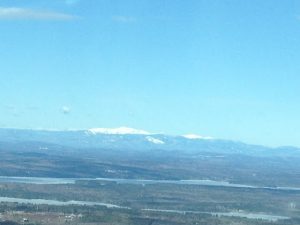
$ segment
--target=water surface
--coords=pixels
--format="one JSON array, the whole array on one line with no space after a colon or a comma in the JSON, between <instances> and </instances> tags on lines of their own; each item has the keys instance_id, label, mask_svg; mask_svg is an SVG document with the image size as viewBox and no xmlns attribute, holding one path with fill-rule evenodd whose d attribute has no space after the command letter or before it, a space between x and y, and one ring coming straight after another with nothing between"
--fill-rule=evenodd
<instances>
[{"instance_id":1,"label":"water surface","mask_svg":"<svg viewBox=\"0 0 300 225\"><path fill-rule=\"evenodd\" d=\"M97 202L83 201L73 201L75 200L67 201L50 200L44 199L30 199L18 198L4 197L0 197L0 202L5 202L14 203L25 204L44 205L63 206L73 205L88 206L103 206L109 208L128 208L112 204L106 203Z\"/></svg>"},{"instance_id":2,"label":"water surface","mask_svg":"<svg viewBox=\"0 0 300 225\"><path fill-rule=\"evenodd\" d=\"M0 176L0 183L19 183L42 184L74 184L78 181L83 181L81 180L90 181L102 181L115 182L119 184L133 184L137 185L158 184L164 184L187 185L193 185L206 186L223 187L239 188L258 189L276 190L287 191L300 191L300 187L268 187L251 185L239 184L230 183L226 181L202 180L156 180L134 179L129 179L107 178L49 178L27 177L14 177Z\"/></svg>"},{"instance_id":3,"label":"water surface","mask_svg":"<svg viewBox=\"0 0 300 225\"><path fill-rule=\"evenodd\" d=\"M209 214L215 216L219 216L236 217L252 219L257 219L264 220L268 221L275 222L279 220L283 220L290 219L290 217L274 215L271 215L263 213L250 213L241 211L229 212L212 212L196 211L192 211L176 210L156 209L143 209L143 211L148 211L157 212L168 213L187 214L191 213L192 214Z\"/></svg>"}]
</instances>

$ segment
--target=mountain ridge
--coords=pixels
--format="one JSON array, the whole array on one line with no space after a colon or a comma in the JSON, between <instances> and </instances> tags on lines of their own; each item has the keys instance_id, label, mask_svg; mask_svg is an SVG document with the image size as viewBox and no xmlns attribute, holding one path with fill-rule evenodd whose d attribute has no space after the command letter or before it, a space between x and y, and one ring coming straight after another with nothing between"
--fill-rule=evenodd
<instances>
[{"instance_id":1,"label":"mountain ridge","mask_svg":"<svg viewBox=\"0 0 300 225\"><path fill-rule=\"evenodd\" d=\"M266 156L272 154L283 156L291 156L300 155L300 149L296 147L285 147L283 146L274 148L261 145L257 145L249 144L237 141L218 139L191 134L187 135L172 135L155 133L126 127L122 127L118 128L97 128L77 130L63 130L29 129L0 128L0 142L7 142L15 143L26 142L37 142L63 145L61 146L83 149L119 149L137 151L159 150L170 151L179 151L187 153L193 153L207 152L227 154L243 154L259 156L259 155Z\"/></svg>"}]
</instances>

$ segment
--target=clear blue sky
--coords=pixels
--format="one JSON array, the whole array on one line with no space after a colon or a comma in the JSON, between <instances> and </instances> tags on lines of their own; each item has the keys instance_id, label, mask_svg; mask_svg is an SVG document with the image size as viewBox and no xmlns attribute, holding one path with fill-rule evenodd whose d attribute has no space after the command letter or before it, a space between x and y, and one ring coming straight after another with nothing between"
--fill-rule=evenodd
<instances>
[{"instance_id":1,"label":"clear blue sky","mask_svg":"<svg viewBox=\"0 0 300 225\"><path fill-rule=\"evenodd\" d=\"M221 138L274 146L283 145L293 145L300 146L300 1L284 0L128 0L0 0L0 127L69 129L74 128L111 127L127 126L157 132L176 134L194 133Z\"/></svg>"}]
</instances>

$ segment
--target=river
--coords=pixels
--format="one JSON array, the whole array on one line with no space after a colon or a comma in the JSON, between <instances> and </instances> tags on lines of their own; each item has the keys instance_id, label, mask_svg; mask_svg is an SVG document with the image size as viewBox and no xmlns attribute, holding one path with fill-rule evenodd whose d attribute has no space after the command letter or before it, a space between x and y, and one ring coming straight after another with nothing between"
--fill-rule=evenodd
<instances>
[{"instance_id":1,"label":"river","mask_svg":"<svg viewBox=\"0 0 300 225\"><path fill-rule=\"evenodd\" d=\"M16 203L23 204L45 205L64 206L72 205L89 206L102 206L107 208L126 209L131 210L131 208L112 204L106 203L86 201L74 201L76 200L66 201L51 200L43 199L28 199L20 198L4 197L0 197L0 202ZM280 220L289 219L289 217L274 215L270 215L262 213L252 213L236 211L237 212L213 212L191 211L178 210L158 209L152 209L146 208L148 209L141 209L141 211L159 212L163 213L192 214L209 214L213 216L217 216L238 217L242 217L250 219L258 219L270 221L276 221Z\"/></svg>"},{"instance_id":2,"label":"river","mask_svg":"<svg viewBox=\"0 0 300 225\"><path fill-rule=\"evenodd\" d=\"M100 181L115 182L119 184L134 184L138 185L157 184L164 184L187 185L209 186L220 187L244 188L253 189L262 189L270 190L293 191L300 191L300 187L273 187L238 184L230 183L226 181L201 180L155 180L133 179L129 179L107 178L46 178L40 177L42 178L34 177L16 177L0 176L0 183L18 183L41 184L74 184L78 181Z\"/></svg>"}]
</instances>

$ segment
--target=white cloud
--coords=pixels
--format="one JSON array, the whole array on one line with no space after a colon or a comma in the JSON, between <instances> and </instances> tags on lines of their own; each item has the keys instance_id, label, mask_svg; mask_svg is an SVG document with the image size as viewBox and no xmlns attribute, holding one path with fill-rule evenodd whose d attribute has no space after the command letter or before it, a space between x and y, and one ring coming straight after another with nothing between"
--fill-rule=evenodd
<instances>
[{"instance_id":1,"label":"white cloud","mask_svg":"<svg viewBox=\"0 0 300 225\"><path fill-rule=\"evenodd\" d=\"M128 16L117 15L112 17L113 21L121 23L131 23L136 21L136 18Z\"/></svg>"},{"instance_id":2,"label":"white cloud","mask_svg":"<svg viewBox=\"0 0 300 225\"><path fill-rule=\"evenodd\" d=\"M63 114L69 114L71 112L71 108L67 106L63 106L61 110Z\"/></svg>"},{"instance_id":3,"label":"white cloud","mask_svg":"<svg viewBox=\"0 0 300 225\"><path fill-rule=\"evenodd\" d=\"M68 14L56 12L48 11L35 10L26 8L10 7L0 7L0 19L14 19L14 20L18 19L43 20L71 20L76 18L76 16Z\"/></svg>"}]
</instances>

